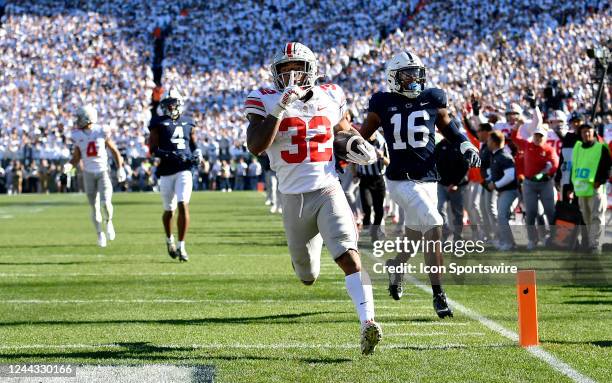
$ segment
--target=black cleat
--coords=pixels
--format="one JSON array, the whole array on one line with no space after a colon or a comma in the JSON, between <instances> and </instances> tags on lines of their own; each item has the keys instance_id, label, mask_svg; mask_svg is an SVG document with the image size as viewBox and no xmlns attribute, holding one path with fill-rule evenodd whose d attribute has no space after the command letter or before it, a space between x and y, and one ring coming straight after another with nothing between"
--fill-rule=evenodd
<instances>
[{"instance_id":1,"label":"black cleat","mask_svg":"<svg viewBox=\"0 0 612 383\"><path fill-rule=\"evenodd\" d=\"M388 271L389 279L389 286L388 288L390 296L395 300L400 300L403 294L403 288L402 284L403 278L403 273L392 273ZM387 268L391 266L396 267L400 265L400 262L394 259L388 259L385 264Z\"/></svg>"},{"instance_id":2,"label":"black cleat","mask_svg":"<svg viewBox=\"0 0 612 383\"><path fill-rule=\"evenodd\" d=\"M172 259L176 259L178 256L178 254L175 243L173 242L169 243L167 243L167 248L168 254Z\"/></svg>"},{"instance_id":3,"label":"black cleat","mask_svg":"<svg viewBox=\"0 0 612 383\"><path fill-rule=\"evenodd\" d=\"M438 316L442 319L448 316L453 318L453 313L447 302L446 296L444 292L442 292L433 296L433 306Z\"/></svg>"},{"instance_id":4,"label":"black cleat","mask_svg":"<svg viewBox=\"0 0 612 383\"><path fill-rule=\"evenodd\" d=\"M188 262L189 259L188 256L187 252L184 250L181 251L180 247L177 251L178 257L180 262Z\"/></svg>"}]
</instances>

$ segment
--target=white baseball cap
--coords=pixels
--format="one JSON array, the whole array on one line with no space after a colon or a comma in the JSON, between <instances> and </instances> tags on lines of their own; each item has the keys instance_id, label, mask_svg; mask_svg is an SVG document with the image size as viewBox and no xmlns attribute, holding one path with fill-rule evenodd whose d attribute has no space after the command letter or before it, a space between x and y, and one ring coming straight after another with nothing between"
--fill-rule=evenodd
<instances>
[{"instance_id":1,"label":"white baseball cap","mask_svg":"<svg viewBox=\"0 0 612 383\"><path fill-rule=\"evenodd\" d=\"M536 134L540 134L544 136L545 138L548 134L548 128L547 124L540 124L535 130L533 133L534 135Z\"/></svg>"}]
</instances>

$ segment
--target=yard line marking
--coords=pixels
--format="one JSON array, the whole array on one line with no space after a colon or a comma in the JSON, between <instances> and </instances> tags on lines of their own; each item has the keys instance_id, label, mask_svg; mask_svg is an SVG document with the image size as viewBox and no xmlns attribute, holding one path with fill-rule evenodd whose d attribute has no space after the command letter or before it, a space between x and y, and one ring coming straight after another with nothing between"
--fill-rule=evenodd
<instances>
[{"instance_id":1,"label":"yard line marking","mask_svg":"<svg viewBox=\"0 0 612 383\"><path fill-rule=\"evenodd\" d=\"M575 370L570 366L545 350L540 346L534 346L525 348L530 354L546 363L555 370L568 377L578 383L595 383L595 381ZM451 299L447 298L448 301L456 310L461 312L468 317L479 322L486 327L510 340L514 342L518 342L518 334L513 331L509 330L497 323ZM407 275L406 279L410 280L415 286L427 293L430 293L430 287L422 284L415 278Z\"/></svg>"},{"instance_id":2,"label":"yard line marking","mask_svg":"<svg viewBox=\"0 0 612 383\"><path fill-rule=\"evenodd\" d=\"M414 322L406 321L408 322L396 323L398 322L383 323L382 325L385 327L408 326L451 326L449 327L458 326L467 326L470 324L466 322L439 322L435 321L427 322Z\"/></svg>"},{"instance_id":3,"label":"yard line marking","mask_svg":"<svg viewBox=\"0 0 612 383\"><path fill-rule=\"evenodd\" d=\"M450 336L483 336L486 334L482 332L462 332L457 334L445 332L438 332L420 333L416 332L414 333L385 333L384 336L387 337L403 337L405 336L410 337L433 336L443 336L447 337Z\"/></svg>"},{"instance_id":4,"label":"yard line marking","mask_svg":"<svg viewBox=\"0 0 612 383\"><path fill-rule=\"evenodd\" d=\"M203 299L199 300L181 299L98 299L80 300L76 299L72 300L42 300L32 299L30 300L0 300L0 304L86 304L109 303L125 303L129 304L136 303L206 303L233 304L255 304L268 303L291 304L316 304L339 303L345 303L349 304L350 300L335 300L331 299L327 300L323 299L319 300L277 300L273 299L259 300L222 299Z\"/></svg>"}]
</instances>

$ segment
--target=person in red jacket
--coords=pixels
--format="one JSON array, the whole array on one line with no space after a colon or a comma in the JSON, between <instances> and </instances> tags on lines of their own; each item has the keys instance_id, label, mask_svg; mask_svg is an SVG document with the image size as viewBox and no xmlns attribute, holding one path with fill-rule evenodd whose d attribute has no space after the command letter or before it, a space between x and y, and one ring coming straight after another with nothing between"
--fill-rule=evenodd
<instances>
[{"instance_id":1,"label":"person in red jacket","mask_svg":"<svg viewBox=\"0 0 612 383\"><path fill-rule=\"evenodd\" d=\"M555 211L554 188L553 178L558 166L558 157L554 148L545 142L548 132L545 124L539 124L533 133L531 140L528 140L520 136L519 128L512 131L512 139L519 149L523 151L523 163L522 169L524 176L523 189L523 199L526 211L526 220L528 236L528 250L533 250L537 246L538 240L538 234L535 227L535 223L538 212L538 202L542 203L549 224L552 229Z\"/></svg>"}]
</instances>

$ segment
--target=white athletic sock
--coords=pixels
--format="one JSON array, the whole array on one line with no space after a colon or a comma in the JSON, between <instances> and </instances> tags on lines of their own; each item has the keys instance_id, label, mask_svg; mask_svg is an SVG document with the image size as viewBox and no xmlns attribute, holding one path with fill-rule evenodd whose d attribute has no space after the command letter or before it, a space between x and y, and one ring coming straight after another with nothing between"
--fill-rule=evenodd
<instances>
[{"instance_id":1,"label":"white athletic sock","mask_svg":"<svg viewBox=\"0 0 612 383\"><path fill-rule=\"evenodd\" d=\"M171 237L167 237L167 243L169 244L174 243L174 236L172 235L169 236Z\"/></svg>"},{"instance_id":2,"label":"white athletic sock","mask_svg":"<svg viewBox=\"0 0 612 383\"><path fill-rule=\"evenodd\" d=\"M184 251L185 249L185 241L178 241L178 246L181 251Z\"/></svg>"},{"instance_id":3,"label":"white athletic sock","mask_svg":"<svg viewBox=\"0 0 612 383\"><path fill-rule=\"evenodd\" d=\"M366 272L357 272L345 277L345 280L347 291L353 302L361 322L362 324L366 321L374 319L374 306L372 288L371 282L369 276Z\"/></svg>"}]
</instances>

